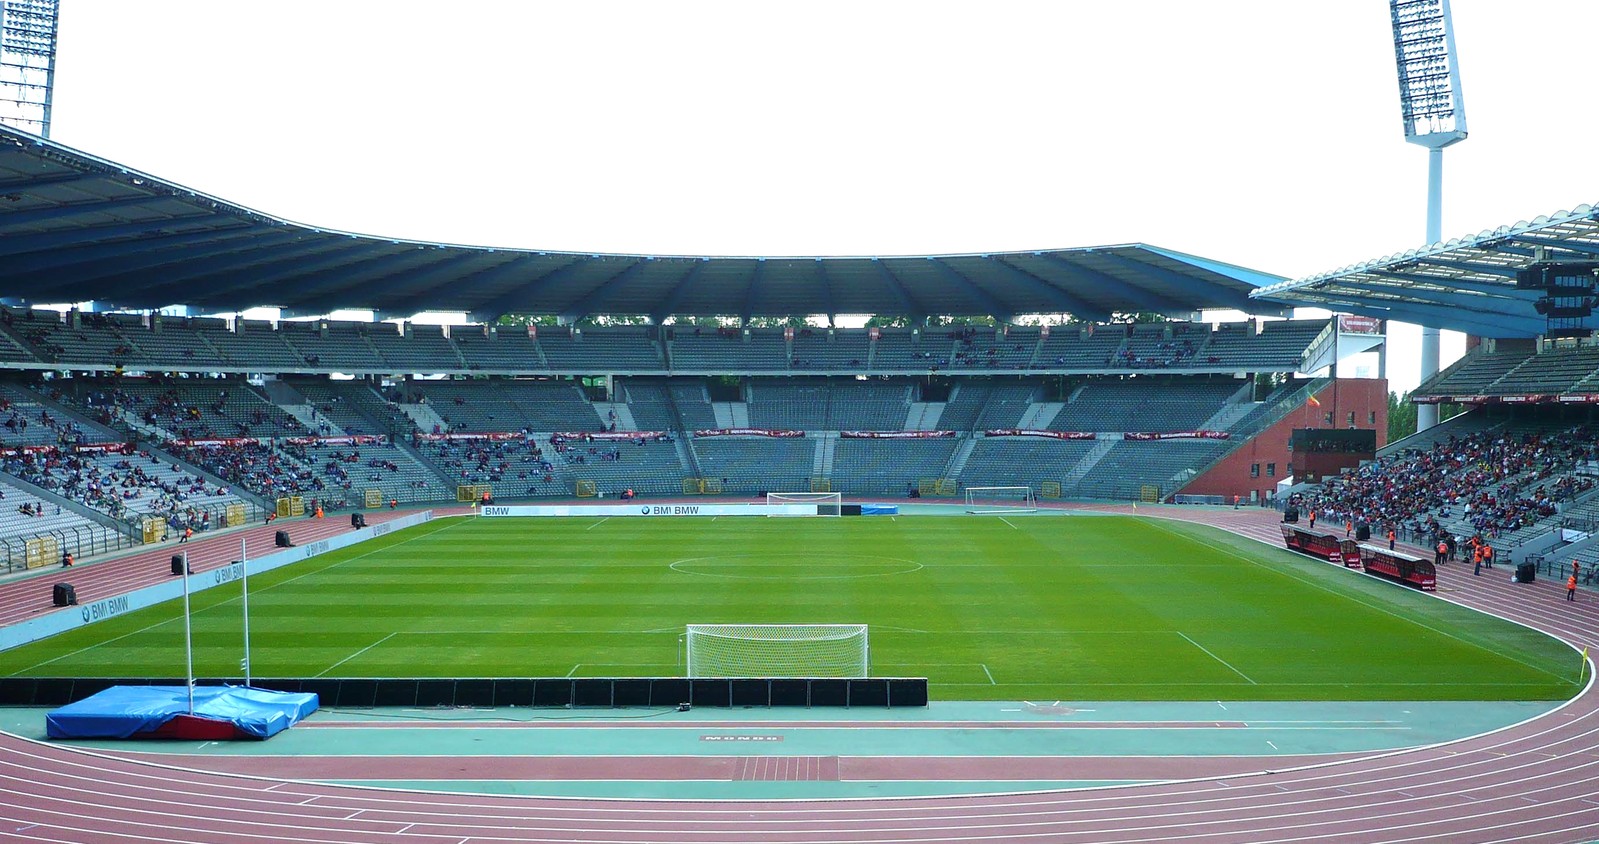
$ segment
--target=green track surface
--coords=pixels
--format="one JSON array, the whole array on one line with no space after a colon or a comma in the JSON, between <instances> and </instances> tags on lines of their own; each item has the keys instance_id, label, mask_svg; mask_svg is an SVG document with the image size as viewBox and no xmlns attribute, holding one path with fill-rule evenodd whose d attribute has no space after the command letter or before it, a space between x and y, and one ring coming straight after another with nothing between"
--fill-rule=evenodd
<instances>
[{"instance_id":1,"label":"green track surface","mask_svg":"<svg viewBox=\"0 0 1599 844\"><path fill-rule=\"evenodd\" d=\"M681 674L679 637L685 623L869 623L873 676L928 676L935 700L1558 700L1575 694L1577 660L1569 648L1547 636L1411 591L1201 526L1126 517L921 516L849 519L446 519L252 578L250 599L254 676L402 677L673 676ZM182 602L173 602L0 653L0 673L45 676L183 676ZM238 585L230 584L195 594L193 620L197 677L237 677L242 633Z\"/></svg>"}]
</instances>

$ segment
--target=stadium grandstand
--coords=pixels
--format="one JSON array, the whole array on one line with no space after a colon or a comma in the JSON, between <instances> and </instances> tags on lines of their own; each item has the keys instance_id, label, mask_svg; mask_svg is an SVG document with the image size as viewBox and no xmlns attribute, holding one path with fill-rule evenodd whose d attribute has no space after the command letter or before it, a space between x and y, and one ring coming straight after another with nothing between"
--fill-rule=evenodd
<instances>
[{"instance_id":1,"label":"stadium grandstand","mask_svg":"<svg viewBox=\"0 0 1599 844\"><path fill-rule=\"evenodd\" d=\"M330 511L454 501L466 487L498 499L758 494L773 489L821 489L861 498L958 496L965 487L1022 485L1062 499L1267 504L1307 494L1334 512L1415 538L1484 530L1525 557L1554 552L1551 528L1592 522L1592 456L1573 446L1551 459L1543 449L1577 436L1599 391L1599 361L1589 343L1591 303L1557 279L1533 284L1527 266L1576 267L1599 243L1589 207L1295 281L1142 244L1033 252L857 258L749 258L581 254L397 241L318 229L270 217L24 133L0 129L0 239L9 275L0 328L7 445L25 450L6 464L7 480L68 526L21 520L3 534L10 567L24 565L30 540L49 538L82 554L171 533L144 524L223 525L231 505L258 519L289 495ZM1295 431L1368 430L1375 467L1417 460L1417 451L1513 436L1535 451L1468 483L1447 503L1380 513L1327 489L1350 464L1317 473L1289 448ZM1388 445L1382 319L1390 315L1472 333L1470 353L1416 390L1415 401L1475 408L1443 427ZM1377 378L1339 377L1332 364L1368 350L1378 353ZM883 327L842 327L838 313L900 314ZM418 325L410 316L421 311L464 311L466 324ZM1294 306L1324 307L1366 316L1294 320ZM263 304L280 308L280 320L241 319L233 313ZM382 321L331 320L335 308L367 308ZM150 489L151 494L104 494L105 479ZM67 291L87 307L41 308ZM608 314L648 314L646 324L617 324Z\"/></svg>"},{"instance_id":2,"label":"stadium grandstand","mask_svg":"<svg viewBox=\"0 0 1599 844\"><path fill-rule=\"evenodd\" d=\"M1270 501L1287 470L1286 433L1307 399L1330 382L1298 374L1330 332L1328 319L1286 320L1283 305L1250 296L1279 277L1146 245L989 254L854 258L741 258L580 254L404 242L323 230L270 217L22 132L0 129L0 248L7 270L0 339L9 426L0 443L32 450L6 466L8 479L45 498L46 507L134 542L170 535L171 526L205 529L234 517L261 518L286 497L329 511L455 501L465 488L496 499L757 494L772 489L826 489L853 497L956 496L967 486L1024 485L1061 498L1162 501L1200 489L1204 500ZM89 554L106 540L72 539L51 522L13 527L9 566L25 565L28 541L46 538ZM847 327L796 320L814 314L900 314L893 327ZM1272 471L1243 480L1241 452L1256 452L1271 431ZM416 324L409 316L422 311L461 310L473 321L447 326ZM94 491L131 473L155 494L107 496ZM323 315L337 308L367 308L384 321L334 320ZM276 322L232 315L262 304L282 309ZM649 314L648 325L606 324L611 314ZM93 304L64 309L27 305L65 298ZM77 456L84 450L115 450L117 459ZM1242 312L1228 321L1201 318L1202 312ZM551 314L554 324L502 316ZM1047 324L1027 314L1070 314ZM1362 405L1363 425L1381 427Z\"/></svg>"}]
</instances>

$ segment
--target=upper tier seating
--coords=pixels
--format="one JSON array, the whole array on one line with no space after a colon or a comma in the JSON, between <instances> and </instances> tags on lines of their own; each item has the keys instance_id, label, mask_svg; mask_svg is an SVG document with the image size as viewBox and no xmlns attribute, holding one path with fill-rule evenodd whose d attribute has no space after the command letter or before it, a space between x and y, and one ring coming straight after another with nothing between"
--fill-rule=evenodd
<instances>
[{"instance_id":1,"label":"upper tier seating","mask_svg":"<svg viewBox=\"0 0 1599 844\"><path fill-rule=\"evenodd\" d=\"M66 316L54 311L0 309L0 356L19 362L45 361L134 370L213 372L221 369L259 373L322 371L380 375L464 373L539 374L696 373L875 373L1072 371L1099 372L1184 367L1287 371L1326 323L1316 320L1265 322L1258 336L1247 323L1224 324L1214 332L1206 323L1074 324L1053 326L1045 339L1040 326L883 328L875 343L868 328L797 327L789 340L784 329L691 326L540 326L534 339L520 326L433 326L386 322L237 320L233 330L221 319L90 313Z\"/></svg>"},{"instance_id":2,"label":"upper tier seating","mask_svg":"<svg viewBox=\"0 0 1599 844\"><path fill-rule=\"evenodd\" d=\"M1195 431L1201 427L1242 384L1234 379L1208 381L1155 381L1143 378L1121 380L1095 380L1079 388L1049 426L1051 430L1104 432L1133 431L1169 432Z\"/></svg>"},{"instance_id":3,"label":"upper tier seating","mask_svg":"<svg viewBox=\"0 0 1599 844\"><path fill-rule=\"evenodd\" d=\"M798 430L899 430L903 428L909 404L910 386L908 382L873 381L788 379L749 384L748 418L752 427Z\"/></svg>"},{"instance_id":4,"label":"upper tier seating","mask_svg":"<svg viewBox=\"0 0 1599 844\"><path fill-rule=\"evenodd\" d=\"M537 341L550 368L555 371L580 373L640 371L660 371L665 365L647 326L620 326L601 330L554 328L541 329ZM594 368L599 361L605 361L604 369Z\"/></svg>"},{"instance_id":5,"label":"upper tier seating","mask_svg":"<svg viewBox=\"0 0 1599 844\"><path fill-rule=\"evenodd\" d=\"M668 329L673 369L680 372L720 373L746 371L786 372L792 369L786 343L781 329L749 329L746 334L740 329L681 326L673 326Z\"/></svg>"},{"instance_id":6,"label":"upper tier seating","mask_svg":"<svg viewBox=\"0 0 1599 844\"><path fill-rule=\"evenodd\" d=\"M412 382L411 393L425 395L435 412L449 424L452 430L478 432L551 431L599 431L603 421L573 381L496 379L488 380Z\"/></svg>"}]
</instances>

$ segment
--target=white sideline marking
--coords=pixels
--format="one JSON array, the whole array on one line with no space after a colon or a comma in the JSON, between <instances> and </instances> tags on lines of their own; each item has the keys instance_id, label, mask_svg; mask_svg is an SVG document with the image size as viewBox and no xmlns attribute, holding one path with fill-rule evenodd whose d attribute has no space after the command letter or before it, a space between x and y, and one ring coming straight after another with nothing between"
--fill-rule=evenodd
<instances>
[{"instance_id":1,"label":"white sideline marking","mask_svg":"<svg viewBox=\"0 0 1599 844\"><path fill-rule=\"evenodd\" d=\"M388 634L383 638L332 665L313 677L320 677L324 675L328 672L353 659L382 644L399 633L396 631Z\"/></svg>"},{"instance_id":2,"label":"white sideline marking","mask_svg":"<svg viewBox=\"0 0 1599 844\"><path fill-rule=\"evenodd\" d=\"M1009 526L1013 529L1020 530L1016 526L1008 521L1005 517L1002 516L998 519L1003 522Z\"/></svg>"},{"instance_id":3,"label":"white sideline marking","mask_svg":"<svg viewBox=\"0 0 1599 844\"><path fill-rule=\"evenodd\" d=\"M1181 631L1177 631L1180 636L1193 645L1253 685L1258 685L1255 681L1232 665L1215 654Z\"/></svg>"},{"instance_id":4,"label":"white sideline marking","mask_svg":"<svg viewBox=\"0 0 1599 844\"><path fill-rule=\"evenodd\" d=\"M980 663L979 665L981 666L990 683L994 685L998 685L988 668L985 664Z\"/></svg>"},{"instance_id":5,"label":"white sideline marking","mask_svg":"<svg viewBox=\"0 0 1599 844\"><path fill-rule=\"evenodd\" d=\"M569 670L565 676L567 678L572 678L577 672L581 666L581 664L574 664L574 666Z\"/></svg>"},{"instance_id":6,"label":"white sideline marking","mask_svg":"<svg viewBox=\"0 0 1599 844\"><path fill-rule=\"evenodd\" d=\"M1490 644L1481 644L1424 623L1380 605L1361 600L1354 595L1345 595L1311 578L1303 577L1286 569L1274 568L1246 556L1232 549L1181 533L1155 521L1149 521L1150 525L1172 535L1184 537L1265 570L1279 573L1323 591L1342 596L1369 608L1450 638L1469 646L1500 655ZM1506 653L1501 654L1521 664L1562 681L1567 679L1545 669ZM1256 541L1274 548L1278 546L1269 541L1256 539ZM1442 684L1424 684L1410 684L1426 686Z\"/></svg>"},{"instance_id":7,"label":"white sideline marking","mask_svg":"<svg viewBox=\"0 0 1599 844\"><path fill-rule=\"evenodd\" d=\"M610 517L604 517L599 521L585 529L585 531L590 530L609 520Z\"/></svg>"}]
</instances>

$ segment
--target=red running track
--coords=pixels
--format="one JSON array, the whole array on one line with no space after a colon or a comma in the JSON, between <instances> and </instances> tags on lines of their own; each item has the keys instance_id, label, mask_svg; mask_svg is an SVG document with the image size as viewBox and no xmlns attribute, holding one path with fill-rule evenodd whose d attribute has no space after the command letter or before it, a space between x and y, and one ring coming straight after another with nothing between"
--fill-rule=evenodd
<instances>
[{"instance_id":1,"label":"red running track","mask_svg":"<svg viewBox=\"0 0 1599 844\"><path fill-rule=\"evenodd\" d=\"M691 801L530 798L400 792L252 778L172 768L1 736L0 744L0 839L58 842L314 842L454 844L545 842L696 844L755 841L795 844L846 842L1181 842L1185 844L1406 842L1582 844L1599 836L1599 697L1590 685L1579 697L1548 715L1495 732L1443 745L1294 770L1120 788L990 796L820 801ZM1509 585L1507 571L1477 579L1456 564L1439 573L1448 598L1537 627L1582 647L1599 640L1599 604L1591 593L1575 606L1564 601L1559 584ZM1279 540L1272 514L1249 511L1175 511L1160 514L1205 521L1274 544Z\"/></svg>"}]
</instances>

